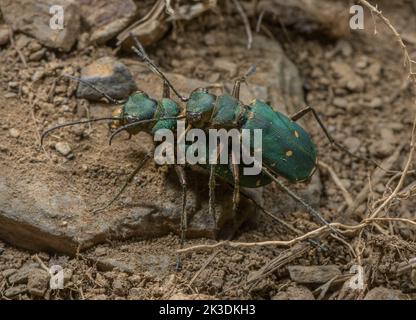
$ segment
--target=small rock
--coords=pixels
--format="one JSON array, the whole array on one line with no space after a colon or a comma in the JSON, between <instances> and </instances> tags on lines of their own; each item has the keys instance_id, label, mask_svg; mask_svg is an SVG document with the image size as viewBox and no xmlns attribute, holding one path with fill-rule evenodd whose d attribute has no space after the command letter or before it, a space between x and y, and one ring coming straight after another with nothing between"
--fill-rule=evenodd
<instances>
[{"instance_id":1,"label":"small rock","mask_svg":"<svg viewBox=\"0 0 416 320\"><path fill-rule=\"evenodd\" d=\"M120 99L127 98L133 91L138 90L132 75L124 64L110 57L103 57L91 64L81 70L81 79L94 85L115 99ZM100 100L103 96L84 84L80 83L77 90L77 97L92 100Z\"/></svg>"},{"instance_id":2,"label":"small rock","mask_svg":"<svg viewBox=\"0 0 416 320\"><path fill-rule=\"evenodd\" d=\"M351 153L353 153L357 152L360 147L361 143L361 142L358 138L354 137L348 137L344 140L344 144L348 149Z\"/></svg>"},{"instance_id":3,"label":"small rock","mask_svg":"<svg viewBox=\"0 0 416 320\"><path fill-rule=\"evenodd\" d=\"M381 137L382 138L372 143L369 148L370 153L375 156L382 158L384 158L390 155L391 155L394 150L395 142L395 137L392 129L388 128L382 128L380 131Z\"/></svg>"},{"instance_id":4,"label":"small rock","mask_svg":"<svg viewBox=\"0 0 416 320\"><path fill-rule=\"evenodd\" d=\"M64 142L57 142L55 145L55 150L64 156L66 156L70 154L72 150L68 143Z\"/></svg>"},{"instance_id":5,"label":"small rock","mask_svg":"<svg viewBox=\"0 0 416 320\"><path fill-rule=\"evenodd\" d=\"M50 275L45 271L39 269L29 275L27 288L28 288L29 293L37 297L43 297L48 287Z\"/></svg>"},{"instance_id":6,"label":"small rock","mask_svg":"<svg viewBox=\"0 0 416 320\"><path fill-rule=\"evenodd\" d=\"M123 296L127 294L129 289L129 287L128 283L126 279L122 277L117 277L113 282L113 283L112 287L115 294L121 296Z\"/></svg>"},{"instance_id":7,"label":"small rock","mask_svg":"<svg viewBox=\"0 0 416 320\"><path fill-rule=\"evenodd\" d=\"M344 98L339 97L335 97L337 98L334 98L333 103L336 107L343 108L347 108L348 104L348 100Z\"/></svg>"},{"instance_id":8,"label":"small rock","mask_svg":"<svg viewBox=\"0 0 416 320\"><path fill-rule=\"evenodd\" d=\"M377 287L372 289L368 292L364 298L364 300L406 300L409 298L399 290L390 289L383 287Z\"/></svg>"},{"instance_id":9,"label":"small rock","mask_svg":"<svg viewBox=\"0 0 416 320\"><path fill-rule=\"evenodd\" d=\"M49 47L69 51L75 43L78 37L80 30L80 11L77 3L72 1L60 0L40 0L36 1L28 0L14 0L12 1L0 1L0 7L3 17L6 22L12 29L29 35L35 38L41 43ZM54 5L58 5L63 8L64 16L64 27L61 29L54 29L50 27L51 16L49 9Z\"/></svg>"},{"instance_id":10,"label":"small rock","mask_svg":"<svg viewBox=\"0 0 416 320\"><path fill-rule=\"evenodd\" d=\"M3 96L7 99L13 98L17 97L17 94L12 92L9 92L7 93Z\"/></svg>"},{"instance_id":11,"label":"small rock","mask_svg":"<svg viewBox=\"0 0 416 320\"><path fill-rule=\"evenodd\" d=\"M94 252L94 253L97 257L106 255L107 253L107 248L103 247L97 247ZM83 170L86 171L87 171L87 169Z\"/></svg>"},{"instance_id":12,"label":"small rock","mask_svg":"<svg viewBox=\"0 0 416 320\"><path fill-rule=\"evenodd\" d=\"M0 46L2 46L8 43L10 38L9 37L9 29L7 25L3 24L1 24L0 27Z\"/></svg>"},{"instance_id":13,"label":"small rock","mask_svg":"<svg viewBox=\"0 0 416 320\"><path fill-rule=\"evenodd\" d=\"M351 91L356 91L360 92L364 89L365 83L363 79L358 75L354 71L349 65L343 62L335 62L335 61L331 63L331 67L336 75L339 79L341 86L345 87Z\"/></svg>"},{"instance_id":14,"label":"small rock","mask_svg":"<svg viewBox=\"0 0 416 320\"><path fill-rule=\"evenodd\" d=\"M343 56L348 57L352 55L353 49L350 42L346 40L341 39L337 42L336 46L336 50L341 52Z\"/></svg>"},{"instance_id":15,"label":"small rock","mask_svg":"<svg viewBox=\"0 0 416 320\"><path fill-rule=\"evenodd\" d=\"M73 271L70 269L66 268L62 271L64 271L64 284L66 284L70 281L71 281L73 275Z\"/></svg>"},{"instance_id":16,"label":"small rock","mask_svg":"<svg viewBox=\"0 0 416 320\"><path fill-rule=\"evenodd\" d=\"M133 274L134 272L134 267L128 264L122 262L118 260L110 258L102 258L104 259L99 259L97 262L97 269L104 272L109 271L113 271L111 270L117 269L122 272L124 272L128 274Z\"/></svg>"},{"instance_id":17,"label":"small rock","mask_svg":"<svg viewBox=\"0 0 416 320\"><path fill-rule=\"evenodd\" d=\"M11 287L4 291L4 295L9 298L15 297L16 296L20 294L26 293L27 291L27 286L23 284L20 285Z\"/></svg>"},{"instance_id":18,"label":"small rock","mask_svg":"<svg viewBox=\"0 0 416 320\"><path fill-rule=\"evenodd\" d=\"M20 135L20 131L14 128L11 128L9 131L10 136L14 138L18 138Z\"/></svg>"},{"instance_id":19,"label":"small rock","mask_svg":"<svg viewBox=\"0 0 416 320\"><path fill-rule=\"evenodd\" d=\"M33 53L29 56L29 60L32 61L37 61L41 60L44 56L46 52L46 50L47 49L44 48L40 49L40 50Z\"/></svg>"},{"instance_id":20,"label":"small rock","mask_svg":"<svg viewBox=\"0 0 416 320\"><path fill-rule=\"evenodd\" d=\"M304 284L319 284L324 283L328 281L336 276L341 275L341 271L339 270L338 266L334 265L312 266L305 266L297 265L295 266L289 266L288 268L291 279L297 283Z\"/></svg>"},{"instance_id":21,"label":"small rock","mask_svg":"<svg viewBox=\"0 0 416 320\"><path fill-rule=\"evenodd\" d=\"M229 76L232 77L236 76L237 72L237 65L234 63L228 60L224 59L215 59L214 62L214 67L222 71L224 71L228 72Z\"/></svg>"},{"instance_id":22,"label":"small rock","mask_svg":"<svg viewBox=\"0 0 416 320\"><path fill-rule=\"evenodd\" d=\"M44 70L37 70L32 76L31 80L34 82L36 82L40 80L44 77L45 73Z\"/></svg>"},{"instance_id":23,"label":"small rock","mask_svg":"<svg viewBox=\"0 0 416 320\"><path fill-rule=\"evenodd\" d=\"M375 97L370 101L369 106L369 107L374 108L378 108L382 106L383 104L383 103L382 99L378 97Z\"/></svg>"},{"instance_id":24,"label":"small rock","mask_svg":"<svg viewBox=\"0 0 416 320\"><path fill-rule=\"evenodd\" d=\"M285 292L281 292L277 293L273 298L272 296L272 300L315 300L315 299L311 291L307 288L303 286L290 286Z\"/></svg>"},{"instance_id":25,"label":"small rock","mask_svg":"<svg viewBox=\"0 0 416 320\"><path fill-rule=\"evenodd\" d=\"M378 62L373 62L369 67L367 71L372 81L376 83L380 80L382 68L381 64Z\"/></svg>"}]
</instances>

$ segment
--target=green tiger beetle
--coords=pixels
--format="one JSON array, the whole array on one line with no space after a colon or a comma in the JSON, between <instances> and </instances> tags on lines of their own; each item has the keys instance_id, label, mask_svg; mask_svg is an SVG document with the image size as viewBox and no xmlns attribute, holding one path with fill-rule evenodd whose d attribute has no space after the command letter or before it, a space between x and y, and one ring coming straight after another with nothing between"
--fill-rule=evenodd
<instances>
[{"instance_id":1,"label":"green tiger beetle","mask_svg":"<svg viewBox=\"0 0 416 320\"><path fill-rule=\"evenodd\" d=\"M114 110L112 117L107 117L71 122L53 127L42 133L41 144L46 135L52 131L63 127L100 121L111 120L110 128L112 132L109 142L121 131L127 131L130 136L143 131L153 135L160 129L175 130L178 119L184 119L187 124L187 130L192 127L207 130L211 128L262 130L262 172L257 175L244 175L242 171L244 166L230 162L227 164L206 164L201 166L209 172L209 210L215 222L214 197L215 177L222 179L233 185L233 211L237 210L240 194L240 187L255 188L269 184L273 181L287 194L306 208L308 212L322 223L328 225L322 215L287 187L276 177L282 177L291 183L305 182L311 178L317 167L317 150L309 135L296 121L308 113L312 113L331 144L354 157L368 161L370 160L354 155L334 140L312 107L306 107L290 117L272 109L267 103L257 100L245 106L239 99L241 84L246 82L246 78L256 70L252 67L245 75L235 80L232 95L224 94L217 96L209 92L209 88L197 88L187 97L182 96L148 56L139 41L133 37L135 44L132 48L145 64L163 80L163 97L159 102L151 98L144 92L137 91L123 101L114 99L87 81L70 76L68 77L92 88L112 103L121 105ZM187 224L186 203L187 184L184 166L176 164L174 166L182 188L181 248L184 244ZM95 211L104 210L115 202L135 176L153 155L153 150L143 158L116 195L109 203ZM186 105L184 111L170 96L170 89ZM339 233L332 228L332 232Z\"/></svg>"}]
</instances>

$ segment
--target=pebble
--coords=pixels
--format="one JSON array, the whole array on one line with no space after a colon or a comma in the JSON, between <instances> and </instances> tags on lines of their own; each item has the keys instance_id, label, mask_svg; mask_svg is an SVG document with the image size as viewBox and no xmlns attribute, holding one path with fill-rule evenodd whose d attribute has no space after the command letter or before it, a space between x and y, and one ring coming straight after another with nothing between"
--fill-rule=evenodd
<instances>
[{"instance_id":1,"label":"pebble","mask_svg":"<svg viewBox=\"0 0 416 320\"><path fill-rule=\"evenodd\" d=\"M34 82L36 82L40 80L44 77L45 73L44 70L37 70L32 76L31 80Z\"/></svg>"},{"instance_id":2,"label":"pebble","mask_svg":"<svg viewBox=\"0 0 416 320\"><path fill-rule=\"evenodd\" d=\"M378 108L382 106L383 104L383 103L382 99L378 97L375 97L370 101L369 106L372 108Z\"/></svg>"},{"instance_id":3,"label":"pebble","mask_svg":"<svg viewBox=\"0 0 416 320\"><path fill-rule=\"evenodd\" d=\"M15 98L17 97L17 94L12 92L9 92L4 95L4 96L6 99Z\"/></svg>"},{"instance_id":4,"label":"pebble","mask_svg":"<svg viewBox=\"0 0 416 320\"><path fill-rule=\"evenodd\" d=\"M361 144L361 142L358 138L354 137L347 137L344 141L345 146L347 147L350 152L354 153L358 151Z\"/></svg>"},{"instance_id":5,"label":"pebble","mask_svg":"<svg viewBox=\"0 0 416 320\"><path fill-rule=\"evenodd\" d=\"M228 72L230 77L233 77L237 75L237 65L234 63L224 59L218 59L214 60L214 67L222 71L224 71Z\"/></svg>"},{"instance_id":6,"label":"pebble","mask_svg":"<svg viewBox=\"0 0 416 320\"><path fill-rule=\"evenodd\" d=\"M42 49L41 49L33 53L29 56L29 60L32 61L37 61L41 60L44 56L46 52L46 49L44 48Z\"/></svg>"},{"instance_id":7,"label":"pebble","mask_svg":"<svg viewBox=\"0 0 416 320\"><path fill-rule=\"evenodd\" d=\"M364 300L403 300L407 299L406 295L401 292L402 291L387 288L383 287L377 287L372 289L368 292L364 298Z\"/></svg>"},{"instance_id":8,"label":"pebble","mask_svg":"<svg viewBox=\"0 0 416 320\"><path fill-rule=\"evenodd\" d=\"M336 97L335 99L334 97L333 103L336 107L343 108L347 108L348 104L348 100L344 98L340 97Z\"/></svg>"},{"instance_id":9,"label":"pebble","mask_svg":"<svg viewBox=\"0 0 416 320\"><path fill-rule=\"evenodd\" d=\"M10 136L14 138L18 138L20 135L20 131L14 128L11 128L9 131Z\"/></svg>"},{"instance_id":10,"label":"pebble","mask_svg":"<svg viewBox=\"0 0 416 320\"><path fill-rule=\"evenodd\" d=\"M0 26L0 46L2 46L8 43L10 38L9 37L9 30L7 25L3 24L1 25Z\"/></svg>"},{"instance_id":11,"label":"pebble","mask_svg":"<svg viewBox=\"0 0 416 320\"><path fill-rule=\"evenodd\" d=\"M113 288L115 294L121 296L123 296L127 294L129 289L129 285L126 279L122 277L117 277L113 282L112 288Z\"/></svg>"},{"instance_id":12,"label":"pebble","mask_svg":"<svg viewBox=\"0 0 416 320\"><path fill-rule=\"evenodd\" d=\"M66 156L70 154L72 150L68 143L64 142L57 142L55 145L55 150L64 156Z\"/></svg>"}]
</instances>

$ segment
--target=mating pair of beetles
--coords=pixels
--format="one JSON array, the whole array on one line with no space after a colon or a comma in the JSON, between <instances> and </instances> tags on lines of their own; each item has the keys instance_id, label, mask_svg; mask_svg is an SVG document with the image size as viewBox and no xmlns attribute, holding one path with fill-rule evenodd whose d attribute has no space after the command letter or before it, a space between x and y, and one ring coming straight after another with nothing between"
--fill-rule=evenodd
<instances>
[{"instance_id":1,"label":"mating pair of beetles","mask_svg":"<svg viewBox=\"0 0 416 320\"><path fill-rule=\"evenodd\" d=\"M125 101L116 100L87 81L69 76L68 77L78 81L94 89L111 102L120 105L113 113L112 117L84 120L68 123L51 128L44 132L41 141L51 131L62 127L98 121L112 120L110 126L112 131L110 142L120 131L127 131L131 136L142 131L154 135L157 130L162 129L176 130L177 119L185 119L188 128L213 129L246 129L252 132L256 129L262 129L262 172L258 175L244 175L242 166L231 161L227 164L207 164L202 166L209 172L209 211L215 221L214 199L215 177L220 178L233 185L233 211L237 210L240 193L240 187L253 188L264 186L274 181L286 193L300 203L316 218L322 223L327 224L323 217L307 203L283 184L277 177L282 177L292 183L302 182L310 179L317 167L317 150L309 135L296 121L308 113L312 113L329 140L334 145L353 156L346 148L335 142L312 107L306 107L292 116L288 116L273 110L271 106L264 102L255 100L248 105L243 104L239 99L241 84L245 82L248 75L256 70L252 67L245 75L235 80L232 94L213 95L208 88L199 88L194 90L189 97L182 96L148 56L139 41L133 37L135 44L132 49L149 68L163 80L163 97L159 102L151 98L144 92L138 91L134 93ZM182 189L181 242L183 248L187 225L186 202L187 186L185 169L183 165L174 164ZM114 198L107 204L96 211L105 209L115 202L133 178L153 155L153 150L143 158ZM170 90L186 105L183 110L170 96ZM230 150L230 159L233 158Z\"/></svg>"}]
</instances>

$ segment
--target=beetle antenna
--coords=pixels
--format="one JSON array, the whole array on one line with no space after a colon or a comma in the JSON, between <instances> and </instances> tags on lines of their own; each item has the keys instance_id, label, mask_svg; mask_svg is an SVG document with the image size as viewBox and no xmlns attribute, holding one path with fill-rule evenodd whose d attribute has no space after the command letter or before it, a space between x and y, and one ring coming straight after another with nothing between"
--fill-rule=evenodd
<instances>
[{"instance_id":1,"label":"beetle antenna","mask_svg":"<svg viewBox=\"0 0 416 320\"><path fill-rule=\"evenodd\" d=\"M111 135L109 139L109 145L111 145L113 138L120 133L120 132L144 123L148 123L161 120L176 120L185 118L185 116L181 116L177 117L167 117L151 119L142 120L133 122L125 125L115 130Z\"/></svg>"},{"instance_id":2,"label":"beetle antenna","mask_svg":"<svg viewBox=\"0 0 416 320\"><path fill-rule=\"evenodd\" d=\"M181 101L185 102L189 100L189 97L182 96L175 88L167 78L164 74L148 56L144 48L137 38L130 31L130 36L133 40L136 46L132 46L132 50L139 56L141 60L143 60L152 72L153 72L163 79L176 95Z\"/></svg>"},{"instance_id":3,"label":"beetle antenna","mask_svg":"<svg viewBox=\"0 0 416 320\"><path fill-rule=\"evenodd\" d=\"M88 123L101 121L108 120L122 120L122 118L112 117L101 117L103 118L98 118L85 120L81 120L72 122L66 123L59 125L53 127L48 129L42 133L40 143L42 147L44 139L50 132L51 132L61 128L75 125L80 124L84 124Z\"/></svg>"},{"instance_id":4,"label":"beetle antenna","mask_svg":"<svg viewBox=\"0 0 416 320\"><path fill-rule=\"evenodd\" d=\"M287 187L278 179L265 167L263 165L262 171L271 178L274 182L278 184L279 188L283 190L286 193L293 199L301 204L306 208L309 213L323 224L329 228L333 233L339 236L343 237L342 234L331 226L320 213L313 208L306 202L300 197Z\"/></svg>"},{"instance_id":5,"label":"beetle antenna","mask_svg":"<svg viewBox=\"0 0 416 320\"><path fill-rule=\"evenodd\" d=\"M66 74L65 74L60 77L65 77L76 81L85 85L97 92L114 104L123 104L127 101L125 100L118 100L113 98L106 93L89 82L80 78L76 77Z\"/></svg>"}]
</instances>

